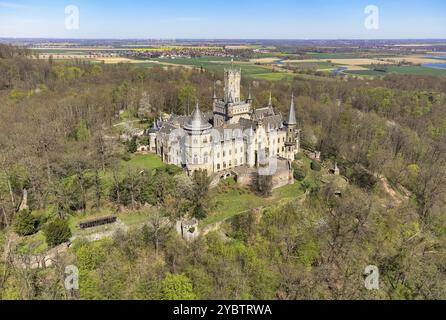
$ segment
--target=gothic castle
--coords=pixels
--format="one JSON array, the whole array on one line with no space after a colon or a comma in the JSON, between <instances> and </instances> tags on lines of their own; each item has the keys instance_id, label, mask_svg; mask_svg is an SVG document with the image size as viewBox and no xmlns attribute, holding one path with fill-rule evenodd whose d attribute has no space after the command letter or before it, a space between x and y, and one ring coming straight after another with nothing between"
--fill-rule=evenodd
<instances>
[{"instance_id":1,"label":"gothic castle","mask_svg":"<svg viewBox=\"0 0 446 320\"><path fill-rule=\"evenodd\" d=\"M197 103L196 108L190 116L182 116L172 115L162 121L155 122L146 133L149 137L149 151L158 154L165 163L179 166L190 172L201 169L206 170L210 174L219 174L223 177L230 175L238 175L271 166L271 162L275 163L273 170L280 170L285 167L289 171L290 163L299 151L300 145L300 131L297 125L294 100L292 95L288 114L285 120L280 113L276 113L272 104L271 95L269 102L265 107L259 108L253 107L251 91L246 100L241 100L240 88L241 76L241 69L230 68L225 70L224 78L225 86L223 99L218 98L214 89L213 106L213 112L202 113Z\"/></svg>"}]
</instances>

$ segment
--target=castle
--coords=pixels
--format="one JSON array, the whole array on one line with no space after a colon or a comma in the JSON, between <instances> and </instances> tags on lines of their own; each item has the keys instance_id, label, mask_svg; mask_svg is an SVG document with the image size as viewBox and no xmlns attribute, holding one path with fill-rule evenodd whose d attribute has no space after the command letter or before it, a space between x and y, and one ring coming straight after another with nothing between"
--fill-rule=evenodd
<instances>
[{"instance_id":1,"label":"castle","mask_svg":"<svg viewBox=\"0 0 446 320\"><path fill-rule=\"evenodd\" d=\"M284 120L282 114L275 112L270 94L269 102L266 106L259 108L254 107L250 88L247 100L242 100L240 92L241 73L240 69L231 68L224 71L224 98L218 98L214 88L213 111L204 113L200 109L198 103L190 116L171 115L166 119L154 122L151 128L145 131L149 138L148 150L159 155L165 163L179 166L190 172L201 169L206 170L210 174L219 174L223 177L231 175L242 175L255 170L270 170L272 176L282 169L290 172L290 164L294 159L300 148L300 131L297 124L293 94L291 100L288 114Z\"/></svg>"}]
</instances>

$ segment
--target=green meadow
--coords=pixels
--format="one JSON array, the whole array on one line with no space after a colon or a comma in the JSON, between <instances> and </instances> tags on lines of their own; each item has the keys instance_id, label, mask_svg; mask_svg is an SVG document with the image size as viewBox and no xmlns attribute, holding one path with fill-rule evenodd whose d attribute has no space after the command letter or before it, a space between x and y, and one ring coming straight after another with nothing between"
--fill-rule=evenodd
<instances>
[{"instance_id":1,"label":"green meadow","mask_svg":"<svg viewBox=\"0 0 446 320\"><path fill-rule=\"evenodd\" d=\"M435 76L446 76L446 69L439 68L435 68L419 66L388 66L385 72L373 70L372 69L368 70L349 71L345 71L345 73L350 74L366 76L383 76L387 74L393 74L412 75Z\"/></svg>"}]
</instances>

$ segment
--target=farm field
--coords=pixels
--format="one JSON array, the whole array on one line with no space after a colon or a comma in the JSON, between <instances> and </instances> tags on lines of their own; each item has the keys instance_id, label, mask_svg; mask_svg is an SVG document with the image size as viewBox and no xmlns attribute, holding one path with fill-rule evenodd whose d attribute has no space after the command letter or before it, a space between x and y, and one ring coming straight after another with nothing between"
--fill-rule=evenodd
<instances>
[{"instance_id":1,"label":"farm field","mask_svg":"<svg viewBox=\"0 0 446 320\"><path fill-rule=\"evenodd\" d=\"M223 69L231 67L232 63L230 60L222 60L218 61L207 58L186 59L153 59L150 61L156 61L162 64L167 65L172 65L191 66L200 68L201 67L210 71L215 72L221 72ZM233 64L240 67L244 75L264 74L265 73L272 72L268 68L260 66L247 63L236 62Z\"/></svg>"},{"instance_id":2,"label":"farm field","mask_svg":"<svg viewBox=\"0 0 446 320\"><path fill-rule=\"evenodd\" d=\"M344 74L364 76L381 76L387 74L403 74L445 76L445 70L439 67L435 68L434 64L445 59L446 55L440 52L420 54L400 55L383 52L346 52L326 53L308 52L304 54L287 53L281 52L260 53L254 54L253 58L232 58L228 56L204 56L197 58L171 58L137 59L121 56L108 56L107 50L116 50L102 47L94 48L89 47L75 48L35 48L34 51L39 53L41 59L47 59L51 56L56 60L64 60L81 59L96 63L113 64L128 63L138 67L150 68L159 65L167 67L179 66L190 69L203 68L211 72L220 72L233 64L241 68L243 74L260 80L275 81L286 79L292 79L295 75L307 80L309 75L303 75L299 73L292 73L284 67L296 67L300 69L308 69L329 74L332 71L345 68ZM115 49L138 52L161 51L169 52L178 49L207 50L223 50L223 46L201 46L176 45L172 46L119 48ZM388 67L386 72L374 71L372 65L395 64ZM228 46L233 49L253 49L259 46L241 45ZM314 77L326 80L333 79L319 75ZM402 63L410 63L414 65L396 66ZM297 60L297 58L304 55L307 59ZM276 50L272 46L270 50Z\"/></svg>"},{"instance_id":3,"label":"farm field","mask_svg":"<svg viewBox=\"0 0 446 320\"><path fill-rule=\"evenodd\" d=\"M417 75L423 75L442 76L446 76L446 69L426 67L420 66L389 66L386 72L382 72L369 69L367 70L354 70L352 71L348 70L344 73L350 74L368 76L382 76L386 74L401 74L410 75L408 74Z\"/></svg>"}]
</instances>

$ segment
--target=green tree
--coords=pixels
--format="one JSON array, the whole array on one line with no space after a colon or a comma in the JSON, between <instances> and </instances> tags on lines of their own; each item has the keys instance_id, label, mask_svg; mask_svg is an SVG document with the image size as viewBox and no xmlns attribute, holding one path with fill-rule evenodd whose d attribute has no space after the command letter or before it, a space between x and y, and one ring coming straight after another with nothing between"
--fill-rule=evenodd
<instances>
[{"instance_id":1,"label":"green tree","mask_svg":"<svg viewBox=\"0 0 446 320\"><path fill-rule=\"evenodd\" d=\"M194 204L193 212L193 216L198 219L204 219L207 215L207 208L209 195L209 191L211 179L208 175L206 170L198 170L193 172L193 185L192 200Z\"/></svg>"},{"instance_id":2,"label":"green tree","mask_svg":"<svg viewBox=\"0 0 446 320\"><path fill-rule=\"evenodd\" d=\"M45 228L44 231L47 243L50 247L54 247L63 243L69 240L71 236L71 231L68 224L68 220L57 218L48 223Z\"/></svg>"},{"instance_id":3,"label":"green tree","mask_svg":"<svg viewBox=\"0 0 446 320\"><path fill-rule=\"evenodd\" d=\"M76 140L78 141L85 142L89 140L91 136L91 134L90 129L89 129L85 120L81 120L76 130Z\"/></svg>"},{"instance_id":4,"label":"green tree","mask_svg":"<svg viewBox=\"0 0 446 320\"><path fill-rule=\"evenodd\" d=\"M15 218L13 226L16 233L21 236L26 236L31 235L37 232L37 224L38 222L36 218L27 210L23 210L19 212L18 212Z\"/></svg>"},{"instance_id":5,"label":"green tree","mask_svg":"<svg viewBox=\"0 0 446 320\"><path fill-rule=\"evenodd\" d=\"M134 137L132 139L127 142L127 151L130 153L135 153L137 150L137 139L138 138Z\"/></svg>"},{"instance_id":6,"label":"green tree","mask_svg":"<svg viewBox=\"0 0 446 320\"><path fill-rule=\"evenodd\" d=\"M168 273L162 282L161 287L161 296L162 300L195 300L196 296L193 290L192 282L186 275L182 274L175 275Z\"/></svg>"},{"instance_id":7,"label":"green tree","mask_svg":"<svg viewBox=\"0 0 446 320\"><path fill-rule=\"evenodd\" d=\"M193 101L197 94L195 87L189 84L184 86L183 86L180 91L179 97L181 105L184 107L184 111L185 113L189 113L190 112Z\"/></svg>"}]
</instances>

